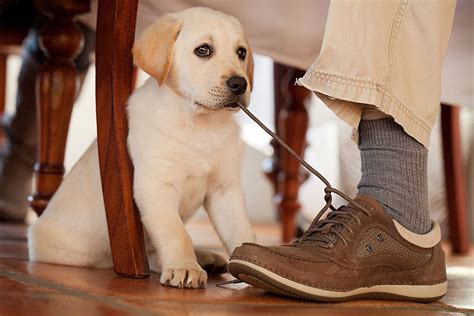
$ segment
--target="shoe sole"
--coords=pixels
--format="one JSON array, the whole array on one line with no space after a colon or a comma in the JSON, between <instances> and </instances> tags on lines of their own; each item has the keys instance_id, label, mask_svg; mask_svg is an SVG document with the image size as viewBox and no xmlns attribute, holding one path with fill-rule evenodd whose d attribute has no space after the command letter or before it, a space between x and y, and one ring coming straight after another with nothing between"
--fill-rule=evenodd
<instances>
[{"instance_id":1,"label":"shoe sole","mask_svg":"<svg viewBox=\"0 0 474 316\"><path fill-rule=\"evenodd\" d=\"M430 285L378 285L369 287L359 288L349 291L333 291L321 289L301 284L283 277L257 265L249 262L237 259L233 259L229 261L228 269L231 274L242 281L259 288L278 294L302 299L329 302L343 301L348 300L365 298L370 299L405 300L420 302L432 302L440 299L447 293L447 281L438 284Z\"/></svg>"}]
</instances>

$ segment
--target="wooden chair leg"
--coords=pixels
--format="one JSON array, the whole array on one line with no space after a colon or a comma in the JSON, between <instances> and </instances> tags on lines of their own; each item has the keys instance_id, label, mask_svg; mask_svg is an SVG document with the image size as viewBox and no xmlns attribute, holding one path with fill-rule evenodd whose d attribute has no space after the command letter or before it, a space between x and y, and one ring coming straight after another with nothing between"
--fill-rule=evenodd
<instances>
[{"instance_id":1,"label":"wooden chair leg","mask_svg":"<svg viewBox=\"0 0 474 316\"><path fill-rule=\"evenodd\" d=\"M305 107L305 102L310 95L309 91L302 87L294 85L295 79L304 75L303 71L275 63L274 68L275 99L276 109L276 129L282 139L299 154L303 156L306 145L306 134L308 127L308 114ZM279 149L274 143L275 153L273 166L277 166L277 170L268 170L269 174L273 174L276 189L274 198L279 214L282 225L282 238L284 242L289 242L296 237L296 215L300 208L298 200L298 193L301 182L305 180L305 173L303 173L300 164L287 151Z\"/></svg>"},{"instance_id":2,"label":"wooden chair leg","mask_svg":"<svg viewBox=\"0 0 474 316\"><path fill-rule=\"evenodd\" d=\"M465 255L469 252L469 240L468 225L467 202L465 173L463 165L461 142L461 136L459 115L460 109L458 106L452 106L445 104L441 104L441 113L442 135L444 164L448 211L449 231L453 253Z\"/></svg>"},{"instance_id":3,"label":"wooden chair leg","mask_svg":"<svg viewBox=\"0 0 474 316\"><path fill-rule=\"evenodd\" d=\"M78 87L77 72L72 60L80 53L83 42L83 35L74 20L75 15L87 12L89 8L89 2L85 0L68 2L37 0L36 4L38 8L51 17L42 30L40 36L40 44L47 58L42 67L37 79L37 104L39 135L38 157L35 166L36 183L35 192L29 198L32 207L38 214L42 213L48 202L59 186L62 180L64 172L64 160L65 148L71 114L76 92Z\"/></svg>"},{"instance_id":4,"label":"wooden chair leg","mask_svg":"<svg viewBox=\"0 0 474 316\"><path fill-rule=\"evenodd\" d=\"M273 148L273 152L272 156L265 159L262 166L264 172L273 185L274 193L276 196L278 188L278 180L280 153L280 147L277 141L276 142L273 138L270 143L271 147ZM280 88L282 84L283 68L277 68L277 66L274 66L274 119L275 125L274 132L278 135L280 135L279 126L278 122L280 117L281 107L283 100L283 96Z\"/></svg>"},{"instance_id":5,"label":"wooden chair leg","mask_svg":"<svg viewBox=\"0 0 474 316\"><path fill-rule=\"evenodd\" d=\"M132 90L132 59L131 50L134 38L137 7L137 0L99 0L96 40L96 96L99 158L103 192L110 240L114 267L117 274L125 276L141 278L149 276L149 269L145 249L143 230L138 211L134 203L132 187L133 169L127 150L127 118L125 109L128 98Z\"/></svg>"},{"instance_id":6,"label":"wooden chair leg","mask_svg":"<svg viewBox=\"0 0 474 316\"><path fill-rule=\"evenodd\" d=\"M132 82L131 80L132 90L133 90L137 88L138 79L139 71L138 67L134 66L132 72Z\"/></svg>"}]
</instances>

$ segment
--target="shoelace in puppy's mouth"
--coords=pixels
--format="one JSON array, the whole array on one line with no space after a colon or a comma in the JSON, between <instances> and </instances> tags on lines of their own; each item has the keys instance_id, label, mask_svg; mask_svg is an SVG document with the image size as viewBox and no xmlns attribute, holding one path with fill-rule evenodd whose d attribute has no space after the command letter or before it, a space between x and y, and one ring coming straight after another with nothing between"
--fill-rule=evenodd
<instances>
[{"instance_id":1,"label":"shoelace in puppy's mouth","mask_svg":"<svg viewBox=\"0 0 474 316\"><path fill-rule=\"evenodd\" d=\"M371 216L368 209L341 191L332 187L328 180L320 173L316 170L302 158L288 145L277 135L264 124L244 106L240 103L236 102L242 111L283 147L299 162L311 173L326 185L324 190L325 194L324 198L326 203L315 218L308 229L295 243L302 241L311 240L318 241L320 245L326 248L333 248L338 238L347 246L347 240L342 234L343 229L352 232L352 228L348 224L349 219L353 219L360 224L359 211L366 215ZM340 207L337 210L332 204L332 193L336 194L341 197L349 203L349 205ZM329 209L330 211L326 219L320 220L321 218Z\"/></svg>"}]
</instances>

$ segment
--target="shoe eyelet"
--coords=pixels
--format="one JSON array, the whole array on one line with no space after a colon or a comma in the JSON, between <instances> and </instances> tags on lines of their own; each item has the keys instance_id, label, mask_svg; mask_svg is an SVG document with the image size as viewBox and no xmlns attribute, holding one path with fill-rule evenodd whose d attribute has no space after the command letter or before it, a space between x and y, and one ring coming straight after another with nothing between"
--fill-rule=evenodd
<instances>
[{"instance_id":1,"label":"shoe eyelet","mask_svg":"<svg viewBox=\"0 0 474 316\"><path fill-rule=\"evenodd\" d=\"M384 241L384 237L383 234L379 234L377 235L377 239L379 242L383 242Z\"/></svg>"},{"instance_id":2,"label":"shoe eyelet","mask_svg":"<svg viewBox=\"0 0 474 316\"><path fill-rule=\"evenodd\" d=\"M373 252L374 250L374 248L372 244L367 244L366 246L366 250L369 252Z\"/></svg>"}]
</instances>

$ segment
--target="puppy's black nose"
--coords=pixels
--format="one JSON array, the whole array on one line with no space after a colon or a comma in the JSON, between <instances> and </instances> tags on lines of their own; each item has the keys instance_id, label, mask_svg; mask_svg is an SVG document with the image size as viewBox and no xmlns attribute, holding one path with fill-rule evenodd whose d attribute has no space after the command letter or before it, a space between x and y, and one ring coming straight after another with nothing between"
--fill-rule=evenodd
<instances>
[{"instance_id":1,"label":"puppy's black nose","mask_svg":"<svg viewBox=\"0 0 474 316\"><path fill-rule=\"evenodd\" d=\"M227 84L231 91L236 95L240 95L244 93L245 93L247 86L247 82L243 77L237 76L233 76L235 77L232 77L227 80Z\"/></svg>"}]
</instances>

